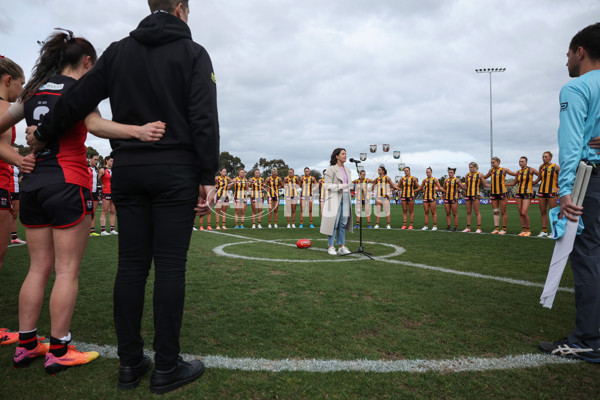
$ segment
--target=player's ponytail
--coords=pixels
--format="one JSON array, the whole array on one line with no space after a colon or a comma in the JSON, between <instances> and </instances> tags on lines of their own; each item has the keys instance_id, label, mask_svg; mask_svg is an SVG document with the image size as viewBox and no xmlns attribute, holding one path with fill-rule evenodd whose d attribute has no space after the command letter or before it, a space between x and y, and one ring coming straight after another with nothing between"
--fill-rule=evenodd
<instances>
[{"instance_id":1,"label":"player's ponytail","mask_svg":"<svg viewBox=\"0 0 600 400\"><path fill-rule=\"evenodd\" d=\"M91 43L84 38L74 37L73 32L59 28L55 28L65 32L56 32L49 36L47 40L41 43L40 55L32 71L32 75L25 87L22 93L21 101L25 101L32 97L42 85L48 82L52 76L62 73L63 69L68 66L73 67L77 67L84 57L89 56L93 65L97 60L97 55L95 50Z\"/></svg>"}]
</instances>

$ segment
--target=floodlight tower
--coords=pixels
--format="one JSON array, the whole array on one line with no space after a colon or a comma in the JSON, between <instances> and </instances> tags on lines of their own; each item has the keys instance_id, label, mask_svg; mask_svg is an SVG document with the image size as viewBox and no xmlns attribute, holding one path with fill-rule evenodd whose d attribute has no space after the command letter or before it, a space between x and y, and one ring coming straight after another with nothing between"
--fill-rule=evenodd
<instances>
[{"instance_id":1,"label":"floodlight tower","mask_svg":"<svg viewBox=\"0 0 600 400\"><path fill-rule=\"evenodd\" d=\"M490 159L494 157L493 148L493 135L492 112L492 73L499 72L504 72L507 68L484 68L480 69L475 69L476 73L489 73L490 91Z\"/></svg>"}]
</instances>

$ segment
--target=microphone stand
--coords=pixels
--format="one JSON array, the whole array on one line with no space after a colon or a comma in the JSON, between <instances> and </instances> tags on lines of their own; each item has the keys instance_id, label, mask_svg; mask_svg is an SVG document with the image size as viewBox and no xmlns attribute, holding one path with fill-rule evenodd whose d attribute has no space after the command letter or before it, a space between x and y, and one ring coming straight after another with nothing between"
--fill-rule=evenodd
<instances>
[{"instance_id":1,"label":"microphone stand","mask_svg":"<svg viewBox=\"0 0 600 400\"><path fill-rule=\"evenodd\" d=\"M361 203L360 205L358 199L356 199L356 206L360 210L358 219L359 227L359 247L357 251L344 254L340 256L345 256L353 254L362 254L370 259L373 259L372 254L365 251L363 246L362 231L363 230L362 217L363 212ZM360 170L358 169L358 165L360 161L352 159L348 161L355 163L358 175L360 178ZM360 196L364 198L364 195Z\"/></svg>"}]
</instances>

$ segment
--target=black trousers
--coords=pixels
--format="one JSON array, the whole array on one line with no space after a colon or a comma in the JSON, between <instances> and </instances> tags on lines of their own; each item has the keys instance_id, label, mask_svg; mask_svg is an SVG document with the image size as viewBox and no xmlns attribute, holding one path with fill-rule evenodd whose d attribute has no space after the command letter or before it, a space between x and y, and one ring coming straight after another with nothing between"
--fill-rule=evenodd
<instances>
[{"instance_id":1,"label":"black trousers","mask_svg":"<svg viewBox=\"0 0 600 400\"><path fill-rule=\"evenodd\" d=\"M183 165L158 165L154 166L121 166L113 169L112 184L112 194L119 221L119 259L114 288L114 318L118 344L118 354L122 365L135 365L142 359L144 342L141 333L141 327L146 282L153 260L155 269L155 278L153 294L155 364L157 369L166 370L175 366L180 350L179 339L184 306L186 262L194 218L194 210L198 197L198 179L195 167Z\"/></svg>"},{"instance_id":2,"label":"black trousers","mask_svg":"<svg viewBox=\"0 0 600 400\"><path fill-rule=\"evenodd\" d=\"M571 343L582 341L596 349L600 349L600 174L591 175L583 204L584 208L582 218L584 225L584 231L576 237L570 257L575 287L575 303L576 309L575 328L568 338Z\"/></svg>"}]
</instances>

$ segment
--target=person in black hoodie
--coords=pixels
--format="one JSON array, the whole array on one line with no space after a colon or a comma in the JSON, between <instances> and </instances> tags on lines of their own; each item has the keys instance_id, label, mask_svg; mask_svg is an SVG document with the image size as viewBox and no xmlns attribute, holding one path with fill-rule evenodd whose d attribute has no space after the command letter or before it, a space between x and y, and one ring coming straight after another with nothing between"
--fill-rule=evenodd
<instances>
[{"instance_id":1,"label":"person in black hoodie","mask_svg":"<svg viewBox=\"0 0 600 400\"><path fill-rule=\"evenodd\" d=\"M140 333L146 280L153 260L155 267L155 280L153 293L155 369L150 380L150 390L155 393L166 393L195 380L203 374L204 367L201 361L185 362L181 359L179 340L184 305L186 260L194 218L194 209L200 216L209 212L214 196L207 196L213 188L219 155L219 131L216 96L216 85L210 57L204 48L192 40L187 21L189 10L188 0L148 0L151 12L129 36L109 46L92 69L58 100L53 110L44 116L41 126L28 128L27 139L33 150L43 148L44 142L52 140L94 109L101 100L109 97L114 121L134 125L160 120L166 123L166 131L161 141L146 143L136 140L111 140L113 159L112 193L119 221L119 258L114 290L114 316L120 362L118 386L123 389L136 388L144 374L152 368L152 362L143 352L144 341Z\"/></svg>"}]
</instances>

